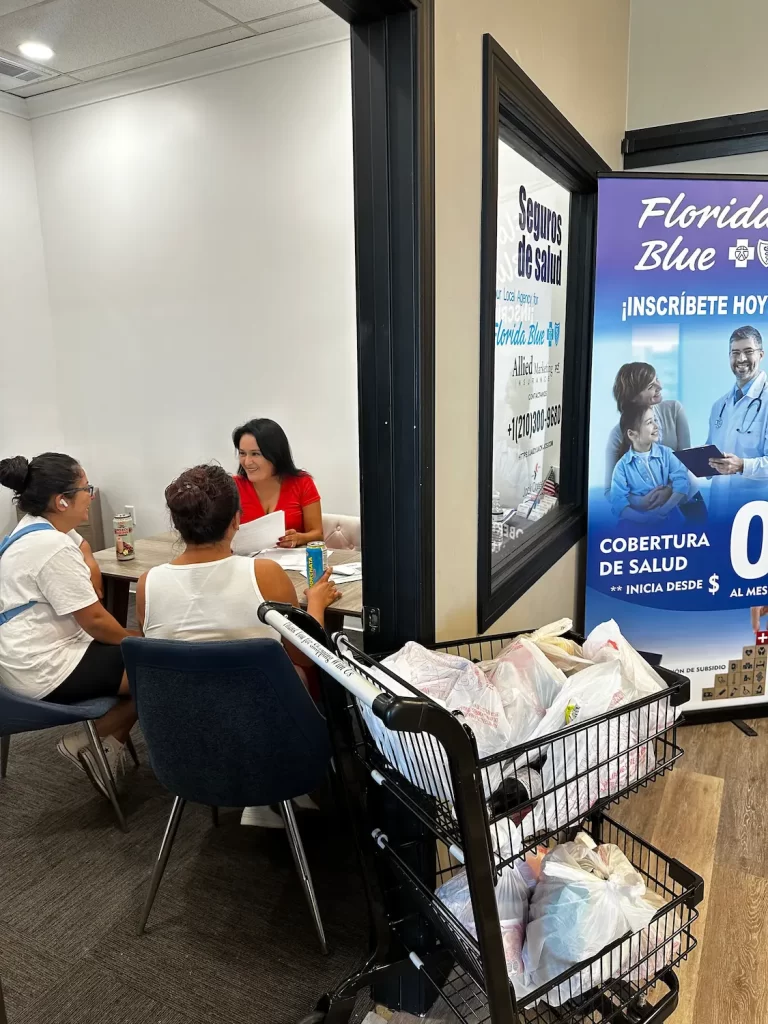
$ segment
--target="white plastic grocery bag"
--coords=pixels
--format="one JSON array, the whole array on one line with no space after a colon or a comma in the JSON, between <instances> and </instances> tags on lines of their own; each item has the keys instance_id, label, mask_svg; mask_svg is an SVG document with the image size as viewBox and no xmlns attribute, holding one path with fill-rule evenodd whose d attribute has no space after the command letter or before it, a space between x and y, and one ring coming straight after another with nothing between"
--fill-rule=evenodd
<instances>
[{"instance_id":1,"label":"white plastic grocery bag","mask_svg":"<svg viewBox=\"0 0 768 1024\"><path fill-rule=\"evenodd\" d=\"M526 740L530 732L528 725L534 714L537 723L559 695L566 682L565 674L552 663L532 640L522 637L517 637L504 647L494 660L481 663L478 667L498 686L516 743Z\"/></svg>"},{"instance_id":2,"label":"white plastic grocery bag","mask_svg":"<svg viewBox=\"0 0 768 1024\"><path fill-rule=\"evenodd\" d=\"M477 743L479 757L487 757L509 746L510 730L498 689L472 661L453 655L429 650L414 642L408 642L400 651L384 660L382 665L428 697L458 716L471 730ZM447 755L437 740L425 733L412 734L392 732L372 712L361 706L361 713L379 750L413 784L441 800L452 800L450 777ZM413 692L390 678L384 672L368 669L387 691L398 696L415 697ZM501 782L501 767L483 772L483 782L488 796Z\"/></svg>"},{"instance_id":3,"label":"white plastic grocery bag","mask_svg":"<svg viewBox=\"0 0 768 1024\"><path fill-rule=\"evenodd\" d=\"M508 973L511 979L519 978L523 972L523 955L530 889L525 877L516 866L505 867L495 888L496 899ZM466 872L461 870L436 890L436 895L473 937L477 938L473 910Z\"/></svg>"},{"instance_id":4,"label":"white plastic grocery bag","mask_svg":"<svg viewBox=\"0 0 768 1024\"><path fill-rule=\"evenodd\" d=\"M590 660L584 656L581 646L571 639L562 636L573 629L572 619L564 618L541 627L530 634L526 634L524 638L535 644L548 660L567 675L586 667L591 664Z\"/></svg>"},{"instance_id":5,"label":"white plastic grocery bag","mask_svg":"<svg viewBox=\"0 0 768 1024\"><path fill-rule=\"evenodd\" d=\"M600 663L619 662L622 674L622 686L628 701L632 702L665 693L667 686L659 675L626 640L614 620L609 620L594 628L585 642L584 649L594 661ZM632 725L640 740L659 735L674 724L680 709L671 706L668 699L659 699L638 709L633 713L636 720ZM652 742L645 753L647 761L655 763L655 755Z\"/></svg>"},{"instance_id":6,"label":"white plastic grocery bag","mask_svg":"<svg viewBox=\"0 0 768 1024\"><path fill-rule=\"evenodd\" d=\"M621 667L623 688L629 702L655 695L666 690L666 685L661 677L629 643L623 636L615 620L608 620L593 629L586 641L583 649L586 656L596 663L618 661ZM677 711L672 708L667 708L667 702L661 702L651 707L651 720L646 729L646 735L662 730L673 723ZM643 714L641 711L641 731Z\"/></svg>"},{"instance_id":7,"label":"white plastic grocery bag","mask_svg":"<svg viewBox=\"0 0 768 1024\"><path fill-rule=\"evenodd\" d=\"M607 720L589 722L622 707L628 702L622 684L620 664L614 661L591 666L570 677L567 685L537 731L537 735L548 736L550 741L542 748L547 754L541 768L543 792L547 795L535 806L533 815L523 823L526 835L562 828L581 819L597 801L612 797L644 778L654 767L652 744L642 743L638 734L637 714L621 713ZM571 735L558 737L557 732L583 722L585 727Z\"/></svg>"},{"instance_id":8,"label":"white plastic grocery bag","mask_svg":"<svg viewBox=\"0 0 768 1024\"><path fill-rule=\"evenodd\" d=\"M433 737L393 731L387 728L380 718L370 708L358 701L359 711L374 743L387 762L415 786L440 800L452 802L453 796L447 755L441 744ZM416 695L407 687L394 680L376 667L366 666L366 672L380 684L384 691L396 696L412 698Z\"/></svg>"},{"instance_id":9,"label":"white plastic grocery bag","mask_svg":"<svg viewBox=\"0 0 768 1024\"><path fill-rule=\"evenodd\" d=\"M616 663L602 665L592 665L567 678L555 700L549 705L545 715L528 739L532 740L550 736L571 726L601 716L626 701L622 686L620 666Z\"/></svg>"},{"instance_id":10,"label":"white plastic grocery bag","mask_svg":"<svg viewBox=\"0 0 768 1024\"><path fill-rule=\"evenodd\" d=\"M488 756L503 749L508 745L510 730L498 689L473 662L461 657L427 649L414 642L409 642L400 651L384 660L381 664L428 696L442 702L451 711L459 712L475 736L480 757Z\"/></svg>"},{"instance_id":11,"label":"white plastic grocery bag","mask_svg":"<svg viewBox=\"0 0 768 1024\"><path fill-rule=\"evenodd\" d=\"M474 664L466 658L426 648L415 642L408 642L400 650L384 659L381 664L395 674L430 697L445 701L456 685L463 682L464 686L471 685L468 680L475 679L478 687L484 683L482 675Z\"/></svg>"},{"instance_id":12,"label":"white plastic grocery bag","mask_svg":"<svg viewBox=\"0 0 768 1024\"><path fill-rule=\"evenodd\" d=\"M617 846L610 844L599 846L585 833L580 833L575 841L557 846L543 859L539 880L531 899L523 960L529 992L546 984L581 961L595 957L606 946L630 933L636 933L650 924L659 907L657 898L648 899L645 881ZM619 949L602 957L599 967L588 968L548 992L545 999L556 1007L621 973L629 964L622 965L622 951Z\"/></svg>"}]
</instances>

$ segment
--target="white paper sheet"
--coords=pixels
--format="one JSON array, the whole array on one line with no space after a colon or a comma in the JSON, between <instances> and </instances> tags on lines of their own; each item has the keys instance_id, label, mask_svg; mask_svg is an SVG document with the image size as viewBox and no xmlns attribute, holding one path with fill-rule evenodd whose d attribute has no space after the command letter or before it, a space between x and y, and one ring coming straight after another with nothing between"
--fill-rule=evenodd
<instances>
[{"instance_id":1,"label":"white paper sheet","mask_svg":"<svg viewBox=\"0 0 768 1024\"><path fill-rule=\"evenodd\" d=\"M336 565L331 565L332 573L331 578L331 582L338 586L348 583L362 581L362 573L361 562ZM303 576L307 576L306 565L299 570Z\"/></svg>"},{"instance_id":2,"label":"white paper sheet","mask_svg":"<svg viewBox=\"0 0 768 1024\"><path fill-rule=\"evenodd\" d=\"M306 567L306 548L291 549L287 548L272 547L264 549L260 552L258 557L263 558L267 558L279 563L285 571L305 571Z\"/></svg>"},{"instance_id":3,"label":"white paper sheet","mask_svg":"<svg viewBox=\"0 0 768 1024\"><path fill-rule=\"evenodd\" d=\"M362 581L362 573L352 576L340 576L334 572L331 577L331 582L338 587L348 583L357 582Z\"/></svg>"},{"instance_id":4,"label":"white paper sheet","mask_svg":"<svg viewBox=\"0 0 768 1024\"><path fill-rule=\"evenodd\" d=\"M362 574L362 564L360 560L356 562L351 562L335 565L332 566L334 576L353 577L360 577Z\"/></svg>"},{"instance_id":5,"label":"white paper sheet","mask_svg":"<svg viewBox=\"0 0 768 1024\"><path fill-rule=\"evenodd\" d=\"M276 543L285 533L285 515L283 511L277 511L240 526L232 542L232 550L234 554L248 556L257 554L265 549L275 547Z\"/></svg>"}]
</instances>

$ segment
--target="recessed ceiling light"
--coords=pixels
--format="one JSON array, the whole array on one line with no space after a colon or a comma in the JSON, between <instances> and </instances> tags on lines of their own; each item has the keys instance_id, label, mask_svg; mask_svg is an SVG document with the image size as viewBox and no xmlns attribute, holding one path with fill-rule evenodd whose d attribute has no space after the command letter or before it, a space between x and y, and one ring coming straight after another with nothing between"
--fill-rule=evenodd
<instances>
[{"instance_id":1,"label":"recessed ceiling light","mask_svg":"<svg viewBox=\"0 0 768 1024\"><path fill-rule=\"evenodd\" d=\"M38 61L46 61L51 59L55 55L51 48L44 44L30 41L21 44L18 48L21 54L31 60Z\"/></svg>"}]
</instances>

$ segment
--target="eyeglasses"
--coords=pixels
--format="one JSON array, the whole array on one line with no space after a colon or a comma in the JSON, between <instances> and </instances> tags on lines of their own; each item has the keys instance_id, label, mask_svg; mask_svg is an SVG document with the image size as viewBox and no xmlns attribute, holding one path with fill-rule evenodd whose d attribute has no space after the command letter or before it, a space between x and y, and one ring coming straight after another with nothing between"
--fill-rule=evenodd
<instances>
[{"instance_id":1,"label":"eyeglasses","mask_svg":"<svg viewBox=\"0 0 768 1024\"><path fill-rule=\"evenodd\" d=\"M730 354L731 358L738 359L741 355L749 359L756 355L758 352L762 354L763 350L761 349L753 349L749 348L751 349L742 350L739 352L731 350Z\"/></svg>"},{"instance_id":2,"label":"eyeglasses","mask_svg":"<svg viewBox=\"0 0 768 1024\"><path fill-rule=\"evenodd\" d=\"M81 492L87 492L93 498L95 490L95 485L87 485L87 486L71 489L63 493L70 495Z\"/></svg>"}]
</instances>

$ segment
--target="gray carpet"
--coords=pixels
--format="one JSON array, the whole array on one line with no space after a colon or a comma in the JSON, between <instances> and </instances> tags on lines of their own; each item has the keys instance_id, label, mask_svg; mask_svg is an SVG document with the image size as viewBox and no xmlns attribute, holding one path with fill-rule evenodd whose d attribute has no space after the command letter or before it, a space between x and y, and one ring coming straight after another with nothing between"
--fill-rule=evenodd
<instances>
[{"instance_id":1,"label":"gray carpet","mask_svg":"<svg viewBox=\"0 0 768 1024\"><path fill-rule=\"evenodd\" d=\"M366 907L354 857L333 816L299 812L299 821L331 950L329 957L322 956L284 833L239 826L239 811L222 811L220 828L213 829L209 809L188 805L145 936L137 937L134 929L172 800L152 777L142 742L136 742L143 765L129 768L120 783L130 831L123 835L115 825L110 805L93 790L85 777L55 753L56 730L12 739L8 776L0 784L0 977L5 991L8 1024L280 1024L292 1024L313 1009L317 999L355 969L365 956L367 937Z\"/></svg>"}]
</instances>

